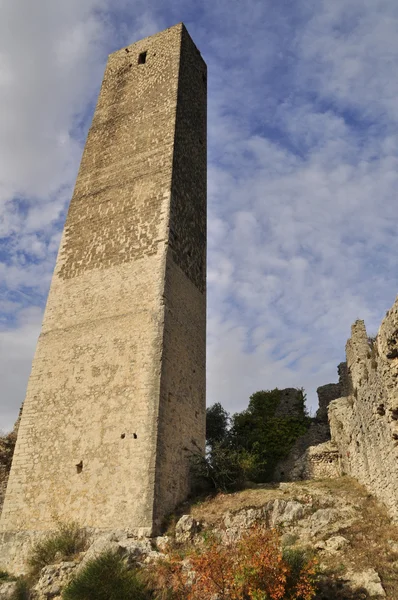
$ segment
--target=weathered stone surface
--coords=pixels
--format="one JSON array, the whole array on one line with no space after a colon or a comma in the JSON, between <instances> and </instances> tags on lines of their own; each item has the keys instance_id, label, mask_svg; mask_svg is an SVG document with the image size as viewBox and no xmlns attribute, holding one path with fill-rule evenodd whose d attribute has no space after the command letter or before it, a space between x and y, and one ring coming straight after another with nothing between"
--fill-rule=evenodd
<instances>
[{"instance_id":1,"label":"weathered stone surface","mask_svg":"<svg viewBox=\"0 0 398 600\"><path fill-rule=\"evenodd\" d=\"M71 561L67 562L60 562L60 563L47 566L42 569L38 583L34 587L34 592L35 600L46 600L53 599L61 595L62 590L67 584L77 567L77 563Z\"/></svg>"},{"instance_id":2,"label":"weathered stone surface","mask_svg":"<svg viewBox=\"0 0 398 600\"><path fill-rule=\"evenodd\" d=\"M175 538L178 543L184 543L190 541L198 530L198 523L189 515L183 515L179 520L176 525L175 532Z\"/></svg>"},{"instance_id":3,"label":"weathered stone surface","mask_svg":"<svg viewBox=\"0 0 398 600\"><path fill-rule=\"evenodd\" d=\"M291 471L290 476L291 480L299 480L321 478L336 478L340 476L339 452L337 447L333 442L329 441L318 445L309 447L302 456L297 459Z\"/></svg>"},{"instance_id":4,"label":"weathered stone surface","mask_svg":"<svg viewBox=\"0 0 398 600\"><path fill-rule=\"evenodd\" d=\"M0 600L13 600L17 587L17 583L14 581L10 582L8 582L0 583Z\"/></svg>"},{"instance_id":5,"label":"weathered stone surface","mask_svg":"<svg viewBox=\"0 0 398 600\"><path fill-rule=\"evenodd\" d=\"M127 559L128 564L133 564L143 560L150 555L154 554L158 554L157 552L153 553L153 549L151 544L148 539L137 539L127 538L122 540L118 541L117 546L117 552Z\"/></svg>"},{"instance_id":6,"label":"weathered stone surface","mask_svg":"<svg viewBox=\"0 0 398 600\"><path fill-rule=\"evenodd\" d=\"M279 500L275 500L270 512L269 523L271 527L275 527L281 525L291 524L296 522L304 517L305 511L302 504L293 500L289 501Z\"/></svg>"},{"instance_id":7,"label":"weathered stone surface","mask_svg":"<svg viewBox=\"0 0 398 600\"><path fill-rule=\"evenodd\" d=\"M326 540L325 544L325 548L328 552L332 552L335 553L340 551L347 547L349 545L349 541L343 536L339 535L335 535Z\"/></svg>"},{"instance_id":8,"label":"weathered stone surface","mask_svg":"<svg viewBox=\"0 0 398 600\"><path fill-rule=\"evenodd\" d=\"M350 585L353 589L358 588L362 588L366 590L370 597L379 597L381 598L387 596L381 582L379 575L375 569L368 569L361 572L354 572L350 571L346 574L344 578Z\"/></svg>"},{"instance_id":9,"label":"weathered stone surface","mask_svg":"<svg viewBox=\"0 0 398 600\"><path fill-rule=\"evenodd\" d=\"M332 401L329 407L329 417L332 439L339 452L339 472L350 475L366 486L373 494L386 504L392 517L398 519L398 362L394 349L398 348L398 302L396 302L383 321L376 338L369 340L363 321L358 321L353 325L351 337L346 345L347 368L351 383L345 387L350 391L350 395Z\"/></svg>"},{"instance_id":10,"label":"weathered stone surface","mask_svg":"<svg viewBox=\"0 0 398 600\"><path fill-rule=\"evenodd\" d=\"M338 384L328 384L317 389L319 403L319 407L315 419L311 424L307 432L296 440L288 456L277 464L274 473L274 480L279 481L283 480L291 481L303 479L323 477L334 477L336 468L328 467L331 461L335 463L335 458L330 451L328 456L325 455L326 445L323 452L315 451L312 448L330 441L330 429L328 421L328 407L331 401L341 396L341 391L345 388L341 379ZM294 417L294 411L290 413Z\"/></svg>"},{"instance_id":11,"label":"weathered stone surface","mask_svg":"<svg viewBox=\"0 0 398 600\"><path fill-rule=\"evenodd\" d=\"M278 418L289 417L296 417L300 418L303 414L303 408L302 393L300 389L294 388L286 388L279 391L280 395L280 399L278 404L275 409L273 416Z\"/></svg>"},{"instance_id":12,"label":"weathered stone surface","mask_svg":"<svg viewBox=\"0 0 398 600\"><path fill-rule=\"evenodd\" d=\"M189 452L205 450L206 215L206 65L182 23L110 55L68 213L28 387L16 448L0 523L0 532L47 531L54 529L54 518L101 530L128 529L136 534L152 535L159 529L165 515L187 496L189 489ZM137 60L145 52L146 61Z\"/></svg>"},{"instance_id":13,"label":"weathered stone surface","mask_svg":"<svg viewBox=\"0 0 398 600\"><path fill-rule=\"evenodd\" d=\"M1 512L8 481L10 469L15 447L22 412L22 408L21 408L16 422L12 431L6 435L0 437L0 515Z\"/></svg>"},{"instance_id":14,"label":"weathered stone surface","mask_svg":"<svg viewBox=\"0 0 398 600\"><path fill-rule=\"evenodd\" d=\"M167 550L169 546L171 541L170 536L159 536L154 539L155 547L161 552L167 552Z\"/></svg>"},{"instance_id":15,"label":"weathered stone surface","mask_svg":"<svg viewBox=\"0 0 398 600\"><path fill-rule=\"evenodd\" d=\"M228 512L223 518L224 524L227 529L247 529L255 523L264 520L266 517L266 509L264 508L255 509L251 508L247 508L235 513Z\"/></svg>"},{"instance_id":16,"label":"weathered stone surface","mask_svg":"<svg viewBox=\"0 0 398 600\"><path fill-rule=\"evenodd\" d=\"M43 532L23 532L8 532L0 533L0 568L16 575L26 574L27 570L27 560L33 546L40 541L47 535Z\"/></svg>"}]
</instances>

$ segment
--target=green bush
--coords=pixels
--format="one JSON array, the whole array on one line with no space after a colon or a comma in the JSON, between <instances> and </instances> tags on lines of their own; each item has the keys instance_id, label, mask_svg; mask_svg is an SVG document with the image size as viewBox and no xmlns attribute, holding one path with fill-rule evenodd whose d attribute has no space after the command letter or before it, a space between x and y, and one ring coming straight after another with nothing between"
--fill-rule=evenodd
<instances>
[{"instance_id":1,"label":"green bush","mask_svg":"<svg viewBox=\"0 0 398 600\"><path fill-rule=\"evenodd\" d=\"M240 489L244 486L245 478L244 470L240 461L240 453L237 451L219 444L214 444L210 451L207 452L205 456L197 454L191 457L191 467L196 491L204 490L208 491L212 490L226 492Z\"/></svg>"},{"instance_id":2,"label":"green bush","mask_svg":"<svg viewBox=\"0 0 398 600\"><path fill-rule=\"evenodd\" d=\"M257 465L252 470L252 480L262 482L272 480L274 470L277 463L287 456L297 438L304 434L311 424L312 420L307 414L305 407L305 395L301 389L298 395L298 413L294 416L275 416L281 397L281 390L276 389L268 391L258 391L251 396L248 408L241 412L233 415L231 428L229 432L230 442L235 448L245 450L256 457Z\"/></svg>"},{"instance_id":3,"label":"green bush","mask_svg":"<svg viewBox=\"0 0 398 600\"><path fill-rule=\"evenodd\" d=\"M205 456L197 454L193 455L191 461L192 472L194 483L194 487L197 492L214 490L220 492L226 492L235 491L243 488L248 481L253 479L259 468L259 464L264 469L264 466L260 459L254 452L250 452L242 448L235 449L232 445L223 443L214 443L212 447L207 451Z\"/></svg>"},{"instance_id":4,"label":"green bush","mask_svg":"<svg viewBox=\"0 0 398 600\"><path fill-rule=\"evenodd\" d=\"M7 572L2 570L0 570L0 583L5 582L11 581L15 580L15 577L14 577Z\"/></svg>"},{"instance_id":5,"label":"green bush","mask_svg":"<svg viewBox=\"0 0 398 600\"><path fill-rule=\"evenodd\" d=\"M63 600L146 600L151 598L151 594L147 589L145 584L139 578L137 571L128 570L121 557L111 552L107 552L87 563L83 570L74 577L63 592L62 596Z\"/></svg>"},{"instance_id":6,"label":"green bush","mask_svg":"<svg viewBox=\"0 0 398 600\"><path fill-rule=\"evenodd\" d=\"M48 565L53 563L58 552L64 561L71 558L77 553L86 549L87 543L86 533L81 529L77 523L73 522L71 523L59 523L56 531L52 533L43 540L39 542L34 546L28 559L28 564L30 569L30 573L33 577L38 574L44 566Z\"/></svg>"},{"instance_id":7,"label":"green bush","mask_svg":"<svg viewBox=\"0 0 398 600\"><path fill-rule=\"evenodd\" d=\"M28 581L22 577L17 579L17 582L16 589L12 596L12 600L30 600L31 597L30 588Z\"/></svg>"}]
</instances>

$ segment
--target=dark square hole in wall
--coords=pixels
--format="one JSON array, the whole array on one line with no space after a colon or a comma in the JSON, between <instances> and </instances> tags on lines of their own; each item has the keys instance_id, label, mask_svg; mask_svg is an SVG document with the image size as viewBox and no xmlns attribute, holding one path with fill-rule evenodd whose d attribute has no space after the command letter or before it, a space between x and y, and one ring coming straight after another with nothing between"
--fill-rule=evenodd
<instances>
[{"instance_id":1,"label":"dark square hole in wall","mask_svg":"<svg viewBox=\"0 0 398 600\"><path fill-rule=\"evenodd\" d=\"M138 64L144 64L146 63L147 51L140 53L138 57Z\"/></svg>"},{"instance_id":2,"label":"dark square hole in wall","mask_svg":"<svg viewBox=\"0 0 398 600\"><path fill-rule=\"evenodd\" d=\"M79 475L83 470L83 461L81 461L77 464L76 465L76 470Z\"/></svg>"}]
</instances>

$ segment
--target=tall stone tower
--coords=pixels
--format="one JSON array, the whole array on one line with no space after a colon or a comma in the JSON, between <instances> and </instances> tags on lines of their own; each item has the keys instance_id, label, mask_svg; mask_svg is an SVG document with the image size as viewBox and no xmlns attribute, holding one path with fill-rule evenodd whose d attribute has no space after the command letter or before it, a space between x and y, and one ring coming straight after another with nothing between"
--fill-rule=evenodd
<instances>
[{"instance_id":1,"label":"tall stone tower","mask_svg":"<svg viewBox=\"0 0 398 600\"><path fill-rule=\"evenodd\" d=\"M126 529L139 534L150 534L158 529L164 515L186 496L188 489L188 455L205 447L205 282L206 256L206 65L182 23L110 55L66 221L29 383L0 524L2 533L51 530L57 518L101 530Z\"/></svg>"}]
</instances>

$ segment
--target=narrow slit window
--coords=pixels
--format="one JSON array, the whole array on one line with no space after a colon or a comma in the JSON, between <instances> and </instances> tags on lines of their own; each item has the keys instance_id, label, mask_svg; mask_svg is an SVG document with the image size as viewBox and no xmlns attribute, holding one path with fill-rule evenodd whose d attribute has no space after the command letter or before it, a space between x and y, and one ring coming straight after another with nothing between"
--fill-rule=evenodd
<instances>
[{"instance_id":1,"label":"narrow slit window","mask_svg":"<svg viewBox=\"0 0 398 600\"><path fill-rule=\"evenodd\" d=\"M140 53L138 57L138 64L144 64L146 63L147 51Z\"/></svg>"}]
</instances>

